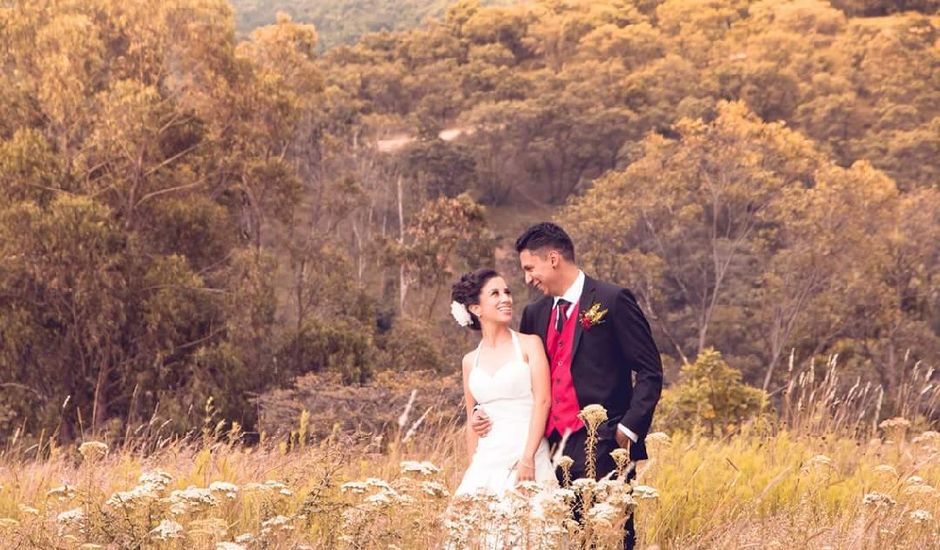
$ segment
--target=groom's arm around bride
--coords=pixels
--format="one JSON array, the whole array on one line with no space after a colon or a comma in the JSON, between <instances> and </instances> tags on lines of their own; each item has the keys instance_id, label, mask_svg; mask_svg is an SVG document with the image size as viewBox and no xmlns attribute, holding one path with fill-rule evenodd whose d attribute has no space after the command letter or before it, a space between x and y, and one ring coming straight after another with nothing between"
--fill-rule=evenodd
<instances>
[{"instance_id":1,"label":"groom's arm around bride","mask_svg":"<svg viewBox=\"0 0 940 550\"><path fill-rule=\"evenodd\" d=\"M578 441L583 440L583 425L577 415L581 408L591 404L600 404L607 410L608 420L597 431L603 445L598 446L598 475L606 474L601 465L612 461L606 454L618 446L630 449L631 460L647 459L645 441L661 391L663 378L661 360L648 323L631 292L616 285L596 280L583 273L575 262L574 244L561 227L550 223L541 223L527 229L517 240L516 245L526 283L544 294L543 298L524 308L519 332L540 335L548 356L552 388L552 403L545 435L556 442L567 430L573 434L564 452L575 459L576 467L583 464L583 449L578 449ZM477 434L484 436L489 427L488 419L476 413L471 423Z\"/></svg>"}]
</instances>

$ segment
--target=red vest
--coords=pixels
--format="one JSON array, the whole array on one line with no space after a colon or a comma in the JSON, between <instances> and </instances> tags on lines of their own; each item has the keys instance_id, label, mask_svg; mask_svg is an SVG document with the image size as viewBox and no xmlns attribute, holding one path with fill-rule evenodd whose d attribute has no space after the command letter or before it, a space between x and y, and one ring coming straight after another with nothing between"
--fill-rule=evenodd
<instances>
[{"instance_id":1,"label":"red vest","mask_svg":"<svg viewBox=\"0 0 940 550\"><path fill-rule=\"evenodd\" d=\"M550 436L554 430L563 436L567 430L574 432L583 427L583 423L578 416L581 408L576 395L571 374L571 366L575 329L580 309L580 305L576 304L571 315L566 319L560 335L556 329L555 322L558 307L553 308L549 320L546 345L551 377L551 394L552 399L546 429L546 436Z\"/></svg>"}]
</instances>

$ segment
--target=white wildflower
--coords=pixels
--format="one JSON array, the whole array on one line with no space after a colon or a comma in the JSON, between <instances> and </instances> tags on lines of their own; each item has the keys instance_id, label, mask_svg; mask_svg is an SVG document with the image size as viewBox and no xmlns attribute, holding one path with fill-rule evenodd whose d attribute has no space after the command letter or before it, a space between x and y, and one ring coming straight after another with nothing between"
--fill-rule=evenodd
<instances>
[{"instance_id":1,"label":"white wildflower","mask_svg":"<svg viewBox=\"0 0 940 550\"><path fill-rule=\"evenodd\" d=\"M365 483L358 481L353 481L343 484L340 488L341 492L345 493L350 492L356 494L361 494L365 493L368 487Z\"/></svg>"},{"instance_id":2,"label":"white wildflower","mask_svg":"<svg viewBox=\"0 0 940 550\"><path fill-rule=\"evenodd\" d=\"M262 523L262 527L279 527L281 528L290 526L290 518L282 515L278 515L265 521Z\"/></svg>"},{"instance_id":3,"label":"white wildflower","mask_svg":"<svg viewBox=\"0 0 940 550\"><path fill-rule=\"evenodd\" d=\"M137 502L153 500L158 497L153 491L152 487L148 485L138 485L127 491L118 492L112 495L105 503L106 505L117 508L130 508L136 506Z\"/></svg>"},{"instance_id":4,"label":"white wildflower","mask_svg":"<svg viewBox=\"0 0 940 550\"><path fill-rule=\"evenodd\" d=\"M364 483L367 487L374 487L389 491L393 490L390 484L384 480L377 478L372 477L366 479Z\"/></svg>"},{"instance_id":5,"label":"white wildflower","mask_svg":"<svg viewBox=\"0 0 940 550\"><path fill-rule=\"evenodd\" d=\"M923 485L927 483L921 476L913 475L908 477L905 481L906 484L911 485Z\"/></svg>"},{"instance_id":6,"label":"white wildflower","mask_svg":"<svg viewBox=\"0 0 940 550\"><path fill-rule=\"evenodd\" d=\"M606 502L601 502L594 505L588 512L588 519L595 524L604 525L609 527L612 526L618 514L618 510L610 504Z\"/></svg>"},{"instance_id":7,"label":"white wildflower","mask_svg":"<svg viewBox=\"0 0 940 550\"><path fill-rule=\"evenodd\" d=\"M863 496L863 504L878 507L892 506L897 503L888 494L877 492L871 492Z\"/></svg>"},{"instance_id":8,"label":"white wildflower","mask_svg":"<svg viewBox=\"0 0 940 550\"><path fill-rule=\"evenodd\" d=\"M222 493L227 499L235 499L239 489L237 485L229 482L219 481L215 481L210 484L209 489L210 493Z\"/></svg>"},{"instance_id":9,"label":"white wildflower","mask_svg":"<svg viewBox=\"0 0 940 550\"><path fill-rule=\"evenodd\" d=\"M143 472L138 479L138 480L141 485L150 487L154 492L159 492L165 489L172 481L172 476L164 471L158 470Z\"/></svg>"},{"instance_id":10,"label":"white wildflower","mask_svg":"<svg viewBox=\"0 0 940 550\"><path fill-rule=\"evenodd\" d=\"M544 489L543 485L535 481L529 480L518 482L514 488L514 491L522 496L529 497L538 493Z\"/></svg>"},{"instance_id":11,"label":"white wildflower","mask_svg":"<svg viewBox=\"0 0 940 550\"><path fill-rule=\"evenodd\" d=\"M163 519L157 527L150 531L151 538L158 540L165 541L181 537L183 532L183 526L175 521Z\"/></svg>"},{"instance_id":12,"label":"white wildflower","mask_svg":"<svg viewBox=\"0 0 940 550\"><path fill-rule=\"evenodd\" d=\"M370 496L365 499L365 502L372 504L391 504L391 498L390 500L391 493L385 492L383 491Z\"/></svg>"},{"instance_id":13,"label":"white wildflower","mask_svg":"<svg viewBox=\"0 0 940 550\"><path fill-rule=\"evenodd\" d=\"M245 533L235 537L234 542L241 544L247 544L253 542L256 538L250 533Z\"/></svg>"},{"instance_id":14,"label":"white wildflower","mask_svg":"<svg viewBox=\"0 0 940 550\"><path fill-rule=\"evenodd\" d=\"M911 512L909 516L911 520L917 523L926 523L932 521L932 516L930 512L922 509L918 509Z\"/></svg>"},{"instance_id":15,"label":"white wildflower","mask_svg":"<svg viewBox=\"0 0 940 550\"><path fill-rule=\"evenodd\" d=\"M599 404L589 404L581 410L578 416L587 424L589 428L593 426L595 428L598 426L608 418L608 414L606 408Z\"/></svg>"},{"instance_id":16,"label":"white wildflower","mask_svg":"<svg viewBox=\"0 0 940 550\"><path fill-rule=\"evenodd\" d=\"M412 504L416 501L410 495L393 492L390 494L394 500L399 504L406 505Z\"/></svg>"},{"instance_id":17,"label":"white wildflower","mask_svg":"<svg viewBox=\"0 0 940 550\"><path fill-rule=\"evenodd\" d=\"M594 479L588 478L577 478L572 483L572 488L579 492L588 489L593 489L597 487L597 483Z\"/></svg>"},{"instance_id":18,"label":"white wildflower","mask_svg":"<svg viewBox=\"0 0 940 550\"><path fill-rule=\"evenodd\" d=\"M910 421L902 417L896 417L882 421L879 425L880 428L887 431L892 429L905 430L912 425Z\"/></svg>"},{"instance_id":19,"label":"white wildflower","mask_svg":"<svg viewBox=\"0 0 940 550\"><path fill-rule=\"evenodd\" d=\"M274 491L278 494L285 496L291 496L293 493L285 484L278 481L272 480L268 480L263 484L270 490Z\"/></svg>"},{"instance_id":20,"label":"white wildflower","mask_svg":"<svg viewBox=\"0 0 940 550\"><path fill-rule=\"evenodd\" d=\"M172 503L183 503L189 506L216 506L219 502L211 493L208 489L191 486L183 490L176 490L171 493L169 498Z\"/></svg>"},{"instance_id":21,"label":"white wildflower","mask_svg":"<svg viewBox=\"0 0 940 550\"><path fill-rule=\"evenodd\" d=\"M940 432L934 431L926 431L916 437L911 441L916 444L924 444L935 443L940 442Z\"/></svg>"},{"instance_id":22,"label":"white wildflower","mask_svg":"<svg viewBox=\"0 0 940 550\"><path fill-rule=\"evenodd\" d=\"M278 481L272 480L268 480L263 483L249 483L240 488L245 492L253 492L257 491L266 492L270 491L285 496L291 496L293 493L286 485Z\"/></svg>"},{"instance_id":23,"label":"white wildflower","mask_svg":"<svg viewBox=\"0 0 940 550\"><path fill-rule=\"evenodd\" d=\"M216 550L246 550L246 547L240 544L232 542L218 542L216 545Z\"/></svg>"},{"instance_id":24,"label":"white wildflower","mask_svg":"<svg viewBox=\"0 0 940 550\"><path fill-rule=\"evenodd\" d=\"M422 475L431 475L440 472L440 469L432 463L428 461L419 462L415 461L404 461L400 464L402 473L418 473Z\"/></svg>"},{"instance_id":25,"label":"white wildflower","mask_svg":"<svg viewBox=\"0 0 940 550\"><path fill-rule=\"evenodd\" d=\"M618 491L607 498L606 501L622 509L632 508L637 506L637 502L632 493L625 491Z\"/></svg>"},{"instance_id":26,"label":"white wildflower","mask_svg":"<svg viewBox=\"0 0 940 550\"><path fill-rule=\"evenodd\" d=\"M576 495L574 491L570 489L564 488L556 488L550 492L551 496L556 500L568 502L573 501Z\"/></svg>"},{"instance_id":27,"label":"white wildflower","mask_svg":"<svg viewBox=\"0 0 940 550\"><path fill-rule=\"evenodd\" d=\"M604 478L597 482L597 489L599 493L607 493L622 488L625 484L622 479L614 479Z\"/></svg>"},{"instance_id":28,"label":"white wildflower","mask_svg":"<svg viewBox=\"0 0 940 550\"><path fill-rule=\"evenodd\" d=\"M80 524L85 518L84 510L80 507L59 513L56 517L56 521L63 524Z\"/></svg>"},{"instance_id":29,"label":"white wildflower","mask_svg":"<svg viewBox=\"0 0 940 550\"><path fill-rule=\"evenodd\" d=\"M262 523L261 535L267 535L274 531L289 531L294 529L290 519L282 515L278 515L263 522Z\"/></svg>"},{"instance_id":30,"label":"white wildflower","mask_svg":"<svg viewBox=\"0 0 940 550\"><path fill-rule=\"evenodd\" d=\"M84 460L91 461L104 456L108 453L109 449L108 445L102 442L96 441L88 441L83 443L79 446L78 450Z\"/></svg>"},{"instance_id":31,"label":"white wildflower","mask_svg":"<svg viewBox=\"0 0 940 550\"><path fill-rule=\"evenodd\" d=\"M443 498L449 496L449 493L444 485L440 483L431 481L423 481L421 485L421 490L430 496Z\"/></svg>"},{"instance_id":32,"label":"white wildflower","mask_svg":"<svg viewBox=\"0 0 940 550\"><path fill-rule=\"evenodd\" d=\"M51 489L46 493L48 498L55 497L61 501L70 499L75 496L75 488L66 484Z\"/></svg>"},{"instance_id":33,"label":"white wildflower","mask_svg":"<svg viewBox=\"0 0 940 550\"><path fill-rule=\"evenodd\" d=\"M23 513L33 515L37 515L39 514L39 510L33 507L32 507L20 504L22 505L19 505L19 510Z\"/></svg>"},{"instance_id":34,"label":"white wildflower","mask_svg":"<svg viewBox=\"0 0 940 550\"><path fill-rule=\"evenodd\" d=\"M650 486L644 485L637 485L633 487L633 494L641 499L655 499L659 498L658 490Z\"/></svg>"}]
</instances>

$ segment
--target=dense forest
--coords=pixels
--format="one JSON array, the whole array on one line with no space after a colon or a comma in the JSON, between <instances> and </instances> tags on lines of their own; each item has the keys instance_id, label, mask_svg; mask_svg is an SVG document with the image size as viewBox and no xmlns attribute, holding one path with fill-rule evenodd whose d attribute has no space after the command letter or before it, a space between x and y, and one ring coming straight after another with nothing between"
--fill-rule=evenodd
<instances>
[{"instance_id":1,"label":"dense forest","mask_svg":"<svg viewBox=\"0 0 940 550\"><path fill-rule=\"evenodd\" d=\"M452 1L445 0L232 0L236 21L236 30L239 35L245 35L255 28L274 23L278 12L285 13L298 22L315 24L318 38L317 44L320 51L339 44L353 43L365 34L373 32L412 30L431 18L440 18ZM481 2L484 5L512 4L512 0L490 0Z\"/></svg>"},{"instance_id":2,"label":"dense forest","mask_svg":"<svg viewBox=\"0 0 940 550\"><path fill-rule=\"evenodd\" d=\"M222 416L253 429L264 397L309 373L334 375L341 384L361 384L386 373L456 371L458 353L471 342L446 316L450 282L466 269L493 264L523 287L510 242L528 222L554 218L571 230L586 271L633 288L649 317L670 372L713 347L749 382L772 392L788 381L789 366L837 355L848 381L882 385L888 411L903 373L940 359L940 22L937 1L550 0L491 7L463 0L425 24L417 2L412 30L365 34L352 44L339 44L362 31L334 31L336 45L323 51L302 7L238 38L235 10L225 0L35 0L2 4L0 16L0 435L59 427L66 437L91 429L119 430L159 415L181 430L191 427L210 396ZM237 2L248 14L261 3ZM518 288L519 306L533 296Z\"/></svg>"}]
</instances>

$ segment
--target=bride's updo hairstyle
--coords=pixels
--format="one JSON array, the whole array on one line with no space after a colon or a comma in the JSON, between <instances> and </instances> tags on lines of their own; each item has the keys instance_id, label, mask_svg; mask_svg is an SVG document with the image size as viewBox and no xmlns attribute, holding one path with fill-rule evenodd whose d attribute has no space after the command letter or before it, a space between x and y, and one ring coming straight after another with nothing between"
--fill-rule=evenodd
<instances>
[{"instance_id":1,"label":"bride's updo hairstyle","mask_svg":"<svg viewBox=\"0 0 940 550\"><path fill-rule=\"evenodd\" d=\"M452 287L452 300L462 304L467 310L470 316L471 320L469 327L474 330L480 330L481 326L478 317L469 310L469 305L480 304L480 295L483 288L489 280L500 275L497 271L488 268L484 268L472 272L466 273Z\"/></svg>"}]
</instances>

